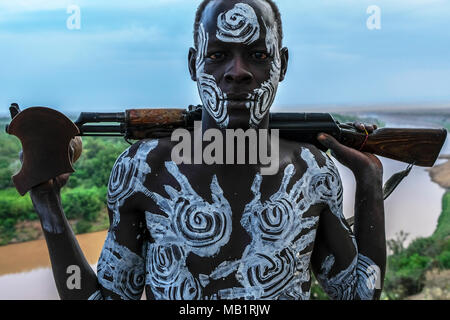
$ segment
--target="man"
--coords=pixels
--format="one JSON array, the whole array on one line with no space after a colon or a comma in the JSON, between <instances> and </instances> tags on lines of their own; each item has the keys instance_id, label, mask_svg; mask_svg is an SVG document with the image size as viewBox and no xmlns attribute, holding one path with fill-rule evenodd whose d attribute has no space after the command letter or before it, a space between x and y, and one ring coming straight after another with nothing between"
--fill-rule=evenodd
<instances>
[{"instance_id":1,"label":"man","mask_svg":"<svg viewBox=\"0 0 450 320\"><path fill-rule=\"evenodd\" d=\"M281 139L279 143L279 171L273 175L261 175L262 164L192 164L190 160L177 165L170 157L175 143L168 139L144 140L133 145L118 158L111 173L108 190L108 205L111 225L98 264L97 276L86 261L67 222L60 204L60 190L69 177L61 176L32 190L31 197L41 220L48 245L56 284L62 299L140 299L144 289L148 299L308 299L311 285L310 270L314 272L325 291L334 299L378 299L381 291L386 256L382 191L382 165L376 157L345 147L329 136L322 134L317 139L333 151L339 161L352 170L356 180L355 223L354 234L346 222L342 210L342 185L337 169L330 158L314 146ZM268 129L269 112L279 84L287 72L288 50L282 47L282 28L278 7L270 0L212 0L203 2L198 9L194 31L195 47L189 50L189 69L192 79L197 82L204 109L202 115L202 131L209 129ZM81 275L80 289L67 287L67 269L70 265L80 269Z\"/></svg>"}]
</instances>

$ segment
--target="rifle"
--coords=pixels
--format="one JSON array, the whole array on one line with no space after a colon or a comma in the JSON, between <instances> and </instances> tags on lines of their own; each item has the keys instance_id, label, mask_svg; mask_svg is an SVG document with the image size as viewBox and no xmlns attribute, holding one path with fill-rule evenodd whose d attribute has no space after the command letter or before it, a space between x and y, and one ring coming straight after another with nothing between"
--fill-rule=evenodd
<instances>
[{"instance_id":1,"label":"rifle","mask_svg":"<svg viewBox=\"0 0 450 320\"><path fill-rule=\"evenodd\" d=\"M178 128L193 130L195 120L200 122L202 115L202 106L191 106L187 109L132 109L117 113L102 113L82 112L74 123L57 110L41 107L35 107L20 111L18 104L12 104L10 110L12 121L6 130L10 134L16 135L22 142L24 158L22 170L12 178L20 194L24 194L33 187L63 173L74 172L67 149L71 139L76 136L124 137L126 141L170 136L173 131ZM385 199L409 172L413 165L428 167L433 166L445 141L447 134L447 129L427 129L379 128L369 135L358 131L352 126L340 123L327 113L270 113L269 129L279 129L279 137L312 144L326 152L326 148L315 139L320 132L329 134L346 146L366 152L404 162L409 164L408 169L396 175L385 184L390 186L385 191ZM33 167L32 163L38 163L39 168Z\"/></svg>"},{"instance_id":2,"label":"rifle","mask_svg":"<svg viewBox=\"0 0 450 320\"><path fill-rule=\"evenodd\" d=\"M279 136L286 139L313 144L324 152L327 148L317 141L317 135L322 132L329 134L346 146L362 151L407 163L425 167L432 167L436 160L445 141L447 134L447 129L428 129L382 128L376 130L369 135L359 132L352 126L342 124L335 120L331 114L327 113L270 113L269 129L279 129ZM182 109L132 109L117 113L98 113L82 112L75 123L80 132L79 136L118 136L123 137L127 140L139 140L149 138L159 138L169 136L176 128L183 128L193 131L194 121L201 121L202 113L202 105L189 106L188 110ZM92 123L119 123L115 125L92 125Z\"/></svg>"}]
</instances>

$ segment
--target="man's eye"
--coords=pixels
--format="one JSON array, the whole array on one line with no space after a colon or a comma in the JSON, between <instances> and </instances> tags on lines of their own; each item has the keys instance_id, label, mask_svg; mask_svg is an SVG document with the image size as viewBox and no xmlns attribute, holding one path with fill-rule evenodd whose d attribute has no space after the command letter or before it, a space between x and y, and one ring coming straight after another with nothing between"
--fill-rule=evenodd
<instances>
[{"instance_id":1,"label":"man's eye","mask_svg":"<svg viewBox=\"0 0 450 320\"><path fill-rule=\"evenodd\" d=\"M217 52L218 53L214 53L208 56L209 59L214 60L219 60L223 58L224 58L225 55L223 53Z\"/></svg>"},{"instance_id":2,"label":"man's eye","mask_svg":"<svg viewBox=\"0 0 450 320\"><path fill-rule=\"evenodd\" d=\"M267 53L263 52L256 52L252 54L254 55L253 56L256 60L263 61L267 60L269 57Z\"/></svg>"}]
</instances>

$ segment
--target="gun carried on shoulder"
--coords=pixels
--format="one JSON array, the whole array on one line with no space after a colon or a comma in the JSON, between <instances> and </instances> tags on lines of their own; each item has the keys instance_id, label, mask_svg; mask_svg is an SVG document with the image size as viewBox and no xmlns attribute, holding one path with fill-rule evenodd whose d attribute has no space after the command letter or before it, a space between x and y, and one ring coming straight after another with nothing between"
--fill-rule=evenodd
<instances>
[{"instance_id":1,"label":"gun carried on shoulder","mask_svg":"<svg viewBox=\"0 0 450 320\"><path fill-rule=\"evenodd\" d=\"M193 131L195 121L202 121L202 106L191 106L187 109L132 109L117 113L102 113L82 112L74 123L60 112L46 107L33 107L20 111L18 104L12 104L10 110L12 121L6 128L7 133L17 136L21 140L23 151L23 163L21 171L12 178L19 193L23 195L34 186L49 180L61 174L74 172L69 151L69 143L77 136L92 136L123 137L127 140L168 137L175 129L182 128ZM317 135L322 132L332 135L341 143L351 148L414 165L428 167L433 167L447 136L447 129L379 128L369 135L357 131L353 126L339 123L329 113L270 113L269 129L279 129L279 136L286 139L313 144L321 150L326 151L325 147L317 141Z\"/></svg>"},{"instance_id":2,"label":"gun carried on shoulder","mask_svg":"<svg viewBox=\"0 0 450 320\"><path fill-rule=\"evenodd\" d=\"M316 140L317 135L322 132L332 135L341 143L349 147L399 161L420 166L429 167L433 166L441 150L447 135L447 129L418 129L396 128L381 128L376 130L368 136L364 133L359 132L352 127L338 122L328 113L270 113L269 129L279 129L279 134L281 138L313 144L321 150L326 151L324 146ZM122 136L128 140L137 140L149 138L158 138L169 136L176 128L184 128L193 131L194 121L201 121L202 111L202 106L190 106L188 110L182 109L133 109L118 113L93 113L83 112L75 122L80 131L80 136ZM114 123L119 123L115 125L101 125L98 123Z\"/></svg>"}]
</instances>

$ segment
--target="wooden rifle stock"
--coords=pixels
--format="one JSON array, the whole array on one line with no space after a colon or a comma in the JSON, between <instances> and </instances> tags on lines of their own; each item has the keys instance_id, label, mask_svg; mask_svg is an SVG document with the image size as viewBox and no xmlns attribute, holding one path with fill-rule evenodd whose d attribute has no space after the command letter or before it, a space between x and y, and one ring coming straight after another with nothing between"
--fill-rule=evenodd
<instances>
[{"instance_id":1,"label":"wooden rifle stock","mask_svg":"<svg viewBox=\"0 0 450 320\"><path fill-rule=\"evenodd\" d=\"M399 128L381 128L376 130L367 137L367 141L364 143L367 136L363 133L356 132L345 129L341 130L341 143L350 147L366 152L418 166L432 167L437 159L447 136L447 129L421 129Z\"/></svg>"}]
</instances>

